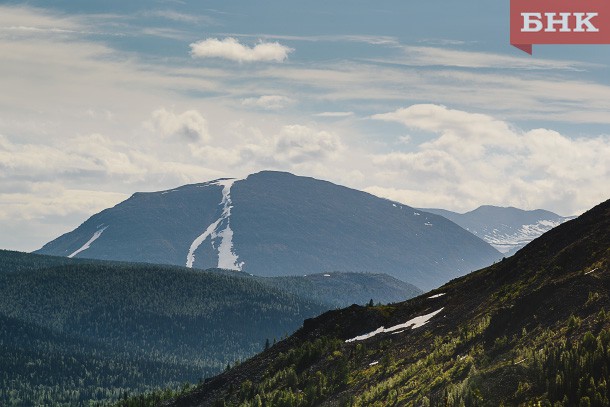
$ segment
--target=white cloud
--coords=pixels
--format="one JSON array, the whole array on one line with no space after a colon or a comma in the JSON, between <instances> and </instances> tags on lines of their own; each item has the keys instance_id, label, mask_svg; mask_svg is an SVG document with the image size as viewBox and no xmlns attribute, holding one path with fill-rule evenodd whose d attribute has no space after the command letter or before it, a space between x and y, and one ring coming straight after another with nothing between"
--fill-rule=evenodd
<instances>
[{"instance_id":1,"label":"white cloud","mask_svg":"<svg viewBox=\"0 0 610 407\"><path fill-rule=\"evenodd\" d=\"M190 148L198 143L152 143L156 145L162 145L162 149L150 149L146 139L132 143L114 140L99 134L69 137L54 145L35 144L15 142L0 134L0 181L4 184L11 182L9 190L14 190L21 185L25 186L41 182L54 183L68 189L89 189L95 187L113 189L133 192L135 188L146 190L169 187L191 182L197 182L224 175L222 171L210 169L193 159L189 153ZM131 133L127 138L134 142L136 137ZM0 193L5 190L0 187Z\"/></svg>"},{"instance_id":2,"label":"white cloud","mask_svg":"<svg viewBox=\"0 0 610 407\"><path fill-rule=\"evenodd\" d=\"M256 171L267 168L284 169L289 170L305 166L309 168L315 164L321 164L336 156L344 147L338 135L334 133L302 125L283 125L275 135L267 134L256 128L250 128L242 129L242 136L240 140L225 146L190 146L193 155L208 162L234 166L245 165Z\"/></svg>"},{"instance_id":3,"label":"white cloud","mask_svg":"<svg viewBox=\"0 0 610 407\"><path fill-rule=\"evenodd\" d=\"M156 10L145 12L143 16L152 17L157 17L166 19L177 22L183 23L194 24L198 23L213 24L217 24L214 19L208 16L203 15L187 14L178 12L174 10L168 9L162 10Z\"/></svg>"},{"instance_id":4,"label":"white cloud","mask_svg":"<svg viewBox=\"0 0 610 407\"><path fill-rule=\"evenodd\" d=\"M555 131L544 129L522 131L491 116L450 109L439 105L415 105L393 112L374 116L375 119L400 122L410 129L434 133L436 137L418 145L414 151L378 154L373 157L373 163L388 174L388 178L396 177L402 187L392 186L371 186L367 191L418 206L439 206L443 201L448 208L467 210L484 203L515 206L525 208L555 208L569 214L606 199L607 185L610 179L610 137L569 138Z\"/></svg>"},{"instance_id":5,"label":"white cloud","mask_svg":"<svg viewBox=\"0 0 610 407\"><path fill-rule=\"evenodd\" d=\"M486 145L501 145L506 148L518 146L518 141L514 139L505 137L512 131L507 123L496 119L490 116L482 114L469 113L458 110L447 109L446 107L432 104L419 104L384 114L379 114L372 116L373 119L398 122L408 127L441 134L441 137L422 146L435 149L442 148L447 149L454 154L460 154L464 157L479 154L481 149Z\"/></svg>"},{"instance_id":6,"label":"white cloud","mask_svg":"<svg viewBox=\"0 0 610 407\"><path fill-rule=\"evenodd\" d=\"M40 9L34 9L27 7L12 7L0 6L0 34L18 35L57 34L69 34L83 31L86 27L75 19L52 14L46 10Z\"/></svg>"},{"instance_id":7,"label":"white cloud","mask_svg":"<svg viewBox=\"0 0 610 407\"><path fill-rule=\"evenodd\" d=\"M182 30L169 28L156 27L152 28L143 28L140 33L142 34L155 37L172 39L179 41L187 41L190 37L188 33Z\"/></svg>"},{"instance_id":8,"label":"white cloud","mask_svg":"<svg viewBox=\"0 0 610 407\"><path fill-rule=\"evenodd\" d=\"M55 183L36 182L38 183L20 183L20 189L6 192L0 192L0 220L3 232L0 236L0 247L4 249L29 250L36 250L52 239L76 227L91 215L109 207L113 206L129 197L129 194L95 189L83 189L65 188Z\"/></svg>"},{"instance_id":9,"label":"white cloud","mask_svg":"<svg viewBox=\"0 0 610 407\"><path fill-rule=\"evenodd\" d=\"M50 215L59 216L64 216L76 213L84 215L89 215L115 205L121 201L127 199L129 195L121 193L91 190L66 189L54 183L33 183L29 187L27 192L4 193L0 194L3 203L0 213L0 220L27 220L40 219Z\"/></svg>"},{"instance_id":10,"label":"white cloud","mask_svg":"<svg viewBox=\"0 0 610 407\"><path fill-rule=\"evenodd\" d=\"M117 177L127 181L142 178L147 171L138 161L138 152L132 150L128 144L119 141L115 141L98 134L79 136L67 138L56 146L13 142L4 136L0 135L0 166L3 170L0 174L0 179L17 179L29 182L60 180L66 181L80 179L102 179L106 177Z\"/></svg>"},{"instance_id":11,"label":"white cloud","mask_svg":"<svg viewBox=\"0 0 610 407\"><path fill-rule=\"evenodd\" d=\"M337 135L324 131L318 131L302 125L289 125L283 127L279 135L275 137L275 145L274 158L279 161L298 163L306 161L316 161L325 160L343 148Z\"/></svg>"},{"instance_id":12,"label":"white cloud","mask_svg":"<svg viewBox=\"0 0 610 407\"><path fill-rule=\"evenodd\" d=\"M252 38L252 37L264 39L297 41L310 42L351 42L368 44L372 45L395 46L399 45L399 40L395 37L379 35L312 35L308 36L268 34L260 33L255 35L236 33L225 34L233 37Z\"/></svg>"},{"instance_id":13,"label":"white cloud","mask_svg":"<svg viewBox=\"0 0 610 407\"><path fill-rule=\"evenodd\" d=\"M463 68L493 68L511 70L581 70L594 65L576 61L564 60L557 60L533 59L526 56L515 56L498 54L494 53L454 49L443 47L417 46L401 46L404 53L404 57L393 60L390 62L416 66L447 66ZM455 44L439 44L442 45L457 45Z\"/></svg>"},{"instance_id":14,"label":"white cloud","mask_svg":"<svg viewBox=\"0 0 610 407\"><path fill-rule=\"evenodd\" d=\"M231 37L221 40L214 38L210 38L190 44L191 50L191 54L193 58L221 58L239 62L255 62L259 61L272 62L282 62L286 60L289 54L294 50L277 42L260 42L253 47L250 47L240 44L238 40Z\"/></svg>"},{"instance_id":15,"label":"white cloud","mask_svg":"<svg viewBox=\"0 0 610 407\"><path fill-rule=\"evenodd\" d=\"M452 39L444 39L442 38L438 39L431 38L427 39L423 39L418 41L420 43L439 46L452 46L465 45L467 41Z\"/></svg>"},{"instance_id":16,"label":"white cloud","mask_svg":"<svg viewBox=\"0 0 610 407\"><path fill-rule=\"evenodd\" d=\"M410 144L412 140L412 137L409 135L399 136L399 143L406 144Z\"/></svg>"},{"instance_id":17,"label":"white cloud","mask_svg":"<svg viewBox=\"0 0 610 407\"><path fill-rule=\"evenodd\" d=\"M158 131L164 138L173 138L184 139L189 142L208 141L210 140L207 123L206 119L196 110L188 110L180 114L169 111L164 108L153 111L152 118L152 128Z\"/></svg>"},{"instance_id":18,"label":"white cloud","mask_svg":"<svg viewBox=\"0 0 610 407\"><path fill-rule=\"evenodd\" d=\"M351 112L324 112L316 114L315 116L319 117L332 118L342 118L349 117L354 115L354 113L350 111Z\"/></svg>"},{"instance_id":19,"label":"white cloud","mask_svg":"<svg viewBox=\"0 0 610 407\"><path fill-rule=\"evenodd\" d=\"M294 99L285 96L279 95L264 95L257 98L248 98L242 99L242 105L249 107L258 108L266 110L278 110L286 108L286 107L295 103Z\"/></svg>"},{"instance_id":20,"label":"white cloud","mask_svg":"<svg viewBox=\"0 0 610 407\"><path fill-rule=\"evenodd\" d=\"M472 70L432 67L428 69L417 69L411 66L382 65L340 62L331 64L300 66L294 65L269 67L256 73L265 80L272 80L285 86L302 86L316 99L353 106L355 100L359 109L370 108L377 110L384 105L404 104L405 98L412 101L431 101L458 106L466 110L491 112L495 111L512 120L538 120L579 123L610 123L610 115L606 114L610 106L610 86L603 83L583 79L571 72L559 72L551 67L556 72L542 74L541 69L533 70L519 69L501 73L495 70L478 69ZM564 71L571 70L568 66L580 68L579 62L563 61ZM494 60L493 55L489 55L489 60ZM394 64L396 60L385 61Z\"/></svg>"}]
</instances>

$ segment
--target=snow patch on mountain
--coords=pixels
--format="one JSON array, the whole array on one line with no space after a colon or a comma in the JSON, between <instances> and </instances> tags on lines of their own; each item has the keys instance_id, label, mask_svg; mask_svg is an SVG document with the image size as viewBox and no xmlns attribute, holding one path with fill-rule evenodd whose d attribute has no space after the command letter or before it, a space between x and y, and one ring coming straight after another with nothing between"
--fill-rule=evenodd
<instances>
[{"instance_id":1,"label":"snow patch on mountain","mask_svg":"<svg viewBox=\"0 0 610 407\"><path fill-rule=\"evenodd\" d=\"M96 231L90 239L81 247L68 256L68 258L72 258L78 254L88 249L92 243L100 237L102 233L106 230L108 226L105 226L100 229ZM102 226L104 225L99 225Z\"/></svg>"},{"instance_id":2,"label":"snow patch on mountain","mask_svg":"<svg viewBox=\"0 0 610 407\"><path fill-rule=\"evenodd\" d=\"M230 226L230 218L232 206L230 191L233 184L239 180L235 179L228 180L217 181L216 185L223 185L223 201L222 199L223 211L221 217L226 223L224 230L216 234L222 239L218 248L219 259L218 264L218 268L235 269L241 271L244 263L242 262L238 262L238 257L234 252L232 237L233 237L233 232Z\"/></svg>"},{"instance_id":3,"label":"snow patch on mountain","mask_svg":"<svg viewBox=\"0 0 610 407\"><path fill-rule=\"evenodd\" d=\"M496 228L490 231L483 229L480 235L475 231L472 232L478 235L500 252L504 254L520 248L555 227L570 219L568 218L563 218L555 221L549 220L541 220L534 224L523 225L516 230L505 225L500 230Z\"/></svg>"},{"instance_id":4,"label":"snow patch on mountain","mask_svg":"<svg viewBox=\"0 0 610 407\"><path fill-rule=\"evenodd\" d=\"M187 256L186 267L192 269L195 258L195 252L204 241L215 231L219 224L222 218L220 218L210 225L208 227L204 232L193 241L189 249Z\"/></svg>"},{"instance_id":5,"label":"snow patch on mountain","mask_svg":"<svg viewBox=\"0 0 610 407\"><path fill-rule=\"evenodd\" d=\"M238 262L238 257L235 253L232 239L233 237L233 232L230 226L230 219L232 204L230 192L233 185L239 179L224 179L212 182L206 185L218 185L223 187L221 204L223 208L220 218L207 227L205 231L192 242L187 255L186 267L192 268L195 260L195 252L203 242L210 238L212 245L218 252L218 262L217 267L226 269L241 270L245 262ZM220 237L220 241L217 246L215 242Z\"/></svg>"},{"instance_id":6,"label":"snow patch on mountain","mask_svg":"<svg viewBox=\"0 0 610 407\"><path fill-rule=\"evenodd\" d=\"M420 327L428 323L430 319L442 311L445 308L440 308L440 309L431 313L416 317L404 323L387 328L382 326L374 331L349 339L344 342L348 343L368 339L382 333L394 332L396 331L403 330L411 326L411 329L415 329Z\"/></svg>"}]
</instances>

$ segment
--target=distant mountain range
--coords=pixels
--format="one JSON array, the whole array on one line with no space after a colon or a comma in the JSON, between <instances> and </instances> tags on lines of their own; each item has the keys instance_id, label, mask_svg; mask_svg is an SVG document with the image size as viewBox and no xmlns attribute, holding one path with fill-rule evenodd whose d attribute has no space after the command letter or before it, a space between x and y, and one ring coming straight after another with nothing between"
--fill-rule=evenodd
<instances>
[{"instance_id":1,"label":"distant mountain range","mask_svg":"<svg viewBox=\"0 0 610 407\"><path fill-rule=\"evenodd\" d=\"M455 280L431 292L402 303L376 307L355 306L326 313L305 323L295 334L242 364L161 404L166 407L270 405L329 406L558 406L605 406L609 404L610 358L610 201L606 201L577 218L558 226L531 242L512 257Z\"/></svg>"},{"instance_id":2,"label":"distant mountain range","mask_svg":"<svg viewBox=\"0 0 610 407\"><path fill-rule=\"evenodd\" d=\"M462 214L442 209L422 209L422 210L442 216L450 220L484 240L506 256L511 256L528 243L553 228L573 218L561 216L549 211L540 209L528 211L512 207L501 207L485 205L466 213Z\"/></svg>"},{"instance_id":3,"label":"distant mountain range","mask_svg":"<svg viewBox=\"0 0 610 407\"><path fill-rule=\"evenodd\" d=\"M47 244L36 253L73 257L169 264L205 269L214 267L238 270L261 276L299 275L340 271L386 273L424 289L430 289L469 272L490 264L502 256L487 243L443 217L328 182L281 172L264 171L249 176L244 180L223 179L152 193L137 193L125 201L93 216L76 229Z\"/></svg>"},{"instance_id":4,"label":"distant mountain range","mask_svg":"<svg viewBox=\"0 0 610 407\"><path fill-rule=\"evenodd\" d=\"M333 273L303 276L266 278L254 277L242 272L192 270L177 266L125 263L38 255L0 250L0 406L65 405L90 405L89 401L116 401L125 391L144 392L159 387L175 387L217 374L228 365L262 351L267 340L272 343L297 329L304 320L327 310L358 303L402 301L422 293L417 288L386 275Z\"/></svg>"}]
</instances>

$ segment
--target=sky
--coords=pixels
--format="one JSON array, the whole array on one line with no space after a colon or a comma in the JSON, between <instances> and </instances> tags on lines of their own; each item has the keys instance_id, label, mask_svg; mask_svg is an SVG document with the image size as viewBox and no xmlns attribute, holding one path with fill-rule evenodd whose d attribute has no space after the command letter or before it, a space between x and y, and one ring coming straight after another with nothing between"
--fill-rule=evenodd
<instances>
[{"instance_id":1,"label":"sky","mask_svg":"<svg viewBox=\"0 0 610 407\"><path fill-rule=\"evenodd\" d=\"M324 179L417 207L433 207L465 212L484 204L550 210L562 215L577 215L610 197L610 45L535 45L533 57L509 45L509 1L470 0L386 1L180 1L120 1L32 0L25 2L0 1L0 248L30 251L71 230L98 211L115 205L138 191L156 191L224 177L240 177L269 168Z\"/></svg>"}]
</instances>

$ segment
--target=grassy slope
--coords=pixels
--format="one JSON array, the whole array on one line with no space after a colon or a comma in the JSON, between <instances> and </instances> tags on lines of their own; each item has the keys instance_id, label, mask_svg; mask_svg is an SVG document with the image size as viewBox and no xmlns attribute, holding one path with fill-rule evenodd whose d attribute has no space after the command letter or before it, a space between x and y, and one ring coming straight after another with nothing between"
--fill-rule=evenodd
<instances>
[{"instance_id":1,"label":"grassy slope","mask_svg":"<svg viewBox=\"0 0 610 407\"><path fill-rule=\"evenodd\" d=\"M267 405L345 405L368 406L407 405L536 405L609 405L610 333L610 319L603 310L610 310L610 200L576 219L554 229L528 245L512 258L449 283L435 291L403 303L376 307L353 307L328 313L308 322L291 337L252 359L167 404L176 406L211 405L224 402L228 405L258 405L259 400ZM381 326L392 326L441 308L442 312L421 328L409 329L399 335L383 334L361 342L345 343L346 339L371 331ZM446 295L431 299L427 297L437 293Z\"/></svg>"}]
</instances>

